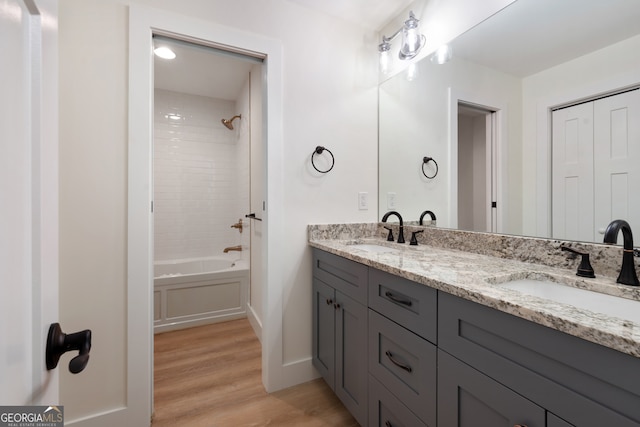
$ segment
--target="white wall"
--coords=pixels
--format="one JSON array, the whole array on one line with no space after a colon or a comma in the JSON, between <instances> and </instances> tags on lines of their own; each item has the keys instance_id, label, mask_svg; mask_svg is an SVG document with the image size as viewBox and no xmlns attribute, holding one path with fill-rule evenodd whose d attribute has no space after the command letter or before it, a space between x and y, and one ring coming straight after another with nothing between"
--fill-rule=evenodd
<instances>
[{"instance_id":1,"label":"white wall","mask_svg":"<svg viewBox=\"0 0 640 427\"><path fill-rule=\"evenodd\" d=\"M282 224L282 235L270 236L281 250L270 255L270 269L277 269L283 282L281 348L266 351L282 352L282 376L275 383L282 387L311 377L311 265L306 232L308 223L368 222L377 220L377 188L377 36L373 30L305 9L283 0L184 0L135 0L144 4L278 40L282 46L283 116L282 187L281 217L271 219ZM60 3L60 192L61 320L69 330L94 329L92 361L82 376L61 375L61 396L69 421L126 404L127 220L127 112L128 86L128 3L124 0L67 0ZM317 144L329 147L337 158L332 173L320 176L310 166L310 155ZM466 14L464 2L478 10L476 0L456 0L459 26L469 27L477 22L474 14ZM358 210L357 193L363 191L369 192L370 210Z\"/></svg>"},{"instance_id":2,"label":"white wall","mask_svg":"<svg viewBox=\"0 0 640 427\"><path fill-rule=\"evenodd\" d=\"M248 143L241 143L239 135L243 123L239 118L233 122L234 130L228 130L219 119L233 117L236 113L236 102L155 89L154 105L154 258L158 261L223 255L223 248L240 244L242 235L230 226L243 216L249 195ZM172 119L170 114L179 115L179 120Z\"/></svg>"},{"instance_id":3,"label":"white wall","mask_svg":"<svg viewBox=\"0 0 640 427\"><path fill-rule=\"evenodd\" d=\"M640 61L637 55L631 53L640 51L640 35L541 72L523 79L523 159L522 186L523 202L523 235L548 236L549 216L550 208L549 204L550 150L548 143L549 107L565 104L632 85L640 85Z\"/></svg>"}]
</instances>

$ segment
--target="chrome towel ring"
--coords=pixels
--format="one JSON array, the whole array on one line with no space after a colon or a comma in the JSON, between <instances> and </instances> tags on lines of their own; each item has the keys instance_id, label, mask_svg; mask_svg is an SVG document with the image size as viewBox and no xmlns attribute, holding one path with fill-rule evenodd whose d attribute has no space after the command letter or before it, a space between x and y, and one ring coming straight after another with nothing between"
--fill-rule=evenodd
<instances>
[{"instance_id":1,"label":"chrome towel ring","mask_svg":"<svg viewBox=\"0 0 640 427\"><path fill-rule=\"evenodd\" d=\"M312 165L316 171L320 172L321 173L327 173L333 169L335 163L335 159L332 153L329 149L326 148L321 146L317 146L313 153L312 152L311 159ZM315 165L314 161L314 157L317 153L319 155L323 153L325 151L326 151L330 154L331 158L331 166L326 170L321 170Z\"/></svg>"}]
</instances>

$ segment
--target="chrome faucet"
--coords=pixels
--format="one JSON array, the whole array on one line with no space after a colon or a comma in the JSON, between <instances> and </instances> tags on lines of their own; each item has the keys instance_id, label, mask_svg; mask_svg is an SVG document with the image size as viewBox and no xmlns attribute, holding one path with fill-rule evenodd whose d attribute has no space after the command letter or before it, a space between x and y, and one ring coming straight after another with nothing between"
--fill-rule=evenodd
<instances>
[{"instance_id":1,"label":"chrome faucet","mask_svg":"<svg viewBox=\"0 0 640 427\"><path fill-rule=\"evenodd\" d=\"M398 217L400 225L399 226L399 234L397 242L400 243L405 243L405 241L403 231L403 220L401 216L398 212L394 211L390 211L385 214L382 218L382 222L387 222L387 220L390 215L394 215Z\"/></svg>"},{"instance_id":2,"label":"chrome faucet","mask_svg":"<svg viewBox=\"0 0 640 427\"><path fill-rule=\"evenodd\" d=\"M616 244L619 231L622 230L623 238L623 257L621 269L617 279L617 283L636 286L640 285L635 269L634 260L634 255L633 240L631 228L627 221L618 219L611 222L606 229L604 236L604 244Z\"/></svg>"},{"instance_id":3,"label":"chrome faucet","mask_svg":"<svg viewBox=\"0 0 640 427\"><path fill-rule=\"evenodd\" d=\"M426 215L428 215L431 217L431 221L436 221L436 217L434 213L431 211L429 210L423 211L419 219L419 225L423 225L423 220Z\"/></svg>"}]
</instances>

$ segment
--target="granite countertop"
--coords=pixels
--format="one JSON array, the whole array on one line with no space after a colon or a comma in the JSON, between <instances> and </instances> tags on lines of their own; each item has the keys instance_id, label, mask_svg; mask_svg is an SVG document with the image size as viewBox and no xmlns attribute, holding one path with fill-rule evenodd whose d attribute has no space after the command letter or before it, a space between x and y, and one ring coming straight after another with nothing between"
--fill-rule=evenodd
<instances>
[{"instance_id":1,"label":"granite countertop","mask_svg":"<svg viewBox=\"0 0 640 427\"><path fill-rule=\"evenodd\" d=\"M501 283L522 278L542 278L572 286L640 301L640 288L615 284L615 278L600 276L594 279L577 277L574 270L559 268L468 252L439 248L422 244L418 246L388 242L380 237L364 238L319 238L310 234L309 242L311 246L448 293L537 323L636 357L640 357L640 323L579 308L574 306L532 296L502 287ZM398 249L393 252L377 253L359 249L354 244L373 244Z\"/></svg>"}]
</instances>

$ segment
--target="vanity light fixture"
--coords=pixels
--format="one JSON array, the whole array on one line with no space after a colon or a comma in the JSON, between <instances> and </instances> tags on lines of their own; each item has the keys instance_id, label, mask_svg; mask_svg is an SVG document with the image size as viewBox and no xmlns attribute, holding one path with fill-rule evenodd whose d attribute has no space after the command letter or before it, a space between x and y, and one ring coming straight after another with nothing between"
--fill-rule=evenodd
<instances>
[{"instance_id":1,"label":"vanity light fixture","mask_svg":"<svg viewBox=\"0 0 640 427\"><path fill-rule=\"evenodd\" d=\"M173 59L177 56L176 55L169 47L163 46L161 46L154 49L154 54L159 57L165 59Z\"/></svg>"},{"instance_id":2,"label":"vanity light fixture","mask_svg":"<svg viewBox=\"0 0 640 427\"><path fill-rule=\"evenodd\" d=\"M400 34L402 34L402 41L398 55L401 60L410 60L416 56L425 44L426 40L425 36L419 33L418 29L419 25L419 20L415 17L414 13L410 10L409 17L404 23L403 26L399 29L390 37L382 35L382 42L378 46L378 50L380 54L380 68L383 73L388 72L390 60L389 53L391 46L391 41Z\"/></svg>"}]
</instances>

